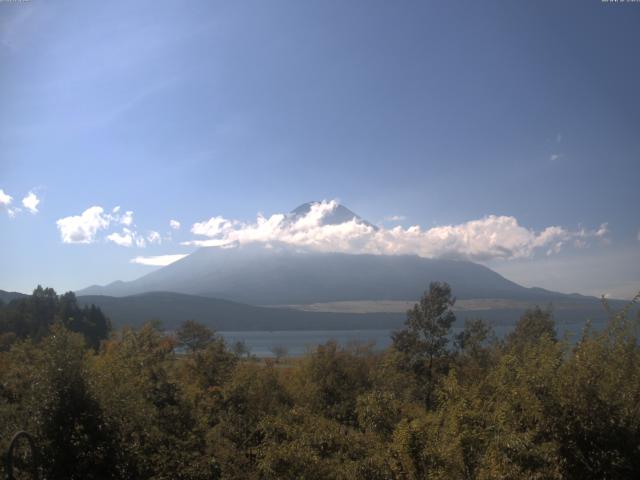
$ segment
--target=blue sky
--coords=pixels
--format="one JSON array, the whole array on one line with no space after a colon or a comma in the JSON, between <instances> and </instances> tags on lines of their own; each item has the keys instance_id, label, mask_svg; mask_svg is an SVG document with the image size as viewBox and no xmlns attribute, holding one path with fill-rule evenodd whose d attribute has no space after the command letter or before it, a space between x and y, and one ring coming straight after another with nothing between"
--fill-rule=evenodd
<instances>
[{"instance_id":1,"label":"blue sky","mask_svg":"<svg viewBox=\"0 0 640 480\"><path fill-rule=\"evenodd\" d=\"M33 1L0 3L0 289L30 291L38 282L64 290L140 276L155 267L131 263L132 258L185 254L194 251L192 226L217 216L253 224L259 211L268 218L310 200L336 199L372 222L393 228L392 215L404 229L417 224L422 230L450 226L460 235L490 215L513 219L531 235L518 244L519 255L472 256L518 282L565 291L628 296L640 287L640 188L640 64L636 58L640 37L640 3L609 4L598 1L477 1L443 2L331 1L182 2L168 1L51 2ZM101 207L103 226L90 237L66 237L57 221L80 215L91 207ZM539 235L551 226L565 231L545 244ZM34 214L21 202L31 191L39 201ZM482 222L473 228L495 228L495 222ZM180 221L180 230L168 226L171 219ZM469 244L458 253L469 258Z\"/></svg>"}]
</instances>

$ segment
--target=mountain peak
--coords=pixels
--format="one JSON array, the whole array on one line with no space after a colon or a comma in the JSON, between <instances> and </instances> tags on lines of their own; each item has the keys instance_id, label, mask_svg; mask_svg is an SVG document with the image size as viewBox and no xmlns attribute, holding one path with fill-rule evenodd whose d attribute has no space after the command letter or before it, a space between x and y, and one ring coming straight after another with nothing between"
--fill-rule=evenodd
<instances>
[{"instance_id":1,"label":"mountain peak","mask_svg":"<svg viewBox=\"0 0 640 480\"><path fill-rule=\"evenodd\" d=\"M334 208L323 217L321 225L336 225L348 222L354 219L358 222L378 230L378 227L358 215L343 205L338 203L336 203ZM311 201L300 205L290 212L290 217L292 221L295 221L302 217L306 216L310 212L312 207L322 203L318 201Z\"/></svg>"}]
</instances>

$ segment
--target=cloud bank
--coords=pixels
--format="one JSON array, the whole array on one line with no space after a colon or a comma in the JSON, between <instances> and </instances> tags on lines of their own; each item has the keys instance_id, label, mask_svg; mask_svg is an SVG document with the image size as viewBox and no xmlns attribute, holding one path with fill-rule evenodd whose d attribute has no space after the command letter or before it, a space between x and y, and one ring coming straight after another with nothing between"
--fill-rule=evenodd
<instances>
[{"instance_id":1,"label":"cloud bank","mask_svg":"<svg viewBox=\"0 0 640 480\"><path fill-rule=\"evenodd\" d=\"M267 218L259 213L254 223L245 223L218 216L193 224L191 234L201 237L182 243L191 246L229 246L260 242L267 244L282 244L319 251L380 254L415 254L425 257L439 257L486 261L494 259L514 259L532 257L538 250L550 255L558 252L568 245L587 246L592 239L607 240L608 227L605 223L597 229L572 231L560 226L550 226L538 232L520 225L515 217L492 215L455 225L447 225L424 229L420 226L384 228L375 228L355 218L341 224L326 224L322 220L338 206L337 201L324 201L313 204L307 215L294 218L288 214L275 214Z\"/></svg>"}]
</instances>

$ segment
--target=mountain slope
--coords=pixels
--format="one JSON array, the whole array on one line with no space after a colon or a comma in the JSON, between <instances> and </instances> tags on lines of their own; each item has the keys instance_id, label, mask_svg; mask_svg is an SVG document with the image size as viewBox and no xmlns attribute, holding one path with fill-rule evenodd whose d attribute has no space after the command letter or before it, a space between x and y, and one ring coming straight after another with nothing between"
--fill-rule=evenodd
<instances>
[{"instance_id":1,"label":"mountain slope","mask_svg":"<svg viewBox=\"0 0 640 480\"><path fill-rule=\"evenodd\" d=\"M218 331L320 330L361 330L402 328L407 312L367 313L347 313L302 311L289 309L260 307L211 298L167 292L152 292L128 297L82 296L77 298L81 305L96 304L109 317L116 328L126 325L136 327L151 319L161 320L164 327L171 330L177 328L186 319L196 320ZM564 330L563 325L570 325L574 334L578 334L587 319L591 319L596 327L606 320L607 314L596 299L578 303L567 301L554 305L554 315L560 332ZM465 318L481 318L494 326L513 326L528 306L507 303L501 306L497 304L490 308L483 308L480 304L475 308L455 308L457 319L455 327L462 328ZM614 301L611 305L616 311L625 306L624 302ZM636 315L636 308L629 315Z\"/></svg>"},{"instance_id":2,"label":"mountain slope","mask_svg":"<svg viewBox=\"0 0 640 480\"><path fill-rule=\"evenodd\" d=\"M111 320L116 328L124 325L137 326L148 320L155 319L161 320L165 328L174 329L185 320L191 319L196 320L217 330L228 331L251 330L324 330L398 328L404 322L405 314L355 314L312 312L304 312L293 310L259 307L217 299L167 292L152 292L127 297L89 296L78 296L78 302L83 305L95 304L100 307Z\"/></svg>"},{"instance_id":3,"label":"mountain slope","mask_svg":"<svg viewBox=\"0 0 640 480\"><path fill-rule=\"evenodd\" d=\"M23 298L29 296L27 295L22 293L16 292L12 292L1 290L0 291L0 301L1 301L6 304L15 299L18 299Z\"/></svg>"},{"instance_id":4,"label":"mountain slope","mask_svg":"<svg viewBox=\"0 0 640 480\"><path fill-rule=\"evenodd\" d=\"M102 287L93 287L80 291L80 295L97 295L124 296L153 291L168 291L219 298L257 305L297 304L357 300L417 300L432 281L447 281L458 298L500 298L539 301L549 301L566 295L539 289L528 289L508 280L486 267L467 261L422 258L414 255L354 255L339 253L323 253L274 248L268 249L256 245L225 249L214 247L202 248L181 260L130 282L118 282Z\"/></svg>"},{"instance_id":5,"label":"mountain slope","mask_svg":"<svg viewBox=\"0 0 640 480\"><path fill-rule=\"evenodd\" d=\"M92 286L76 293L84 295L128 296L147 292L164 291L225 299L255 305L283 305L349 301L417 300L432 281L445 281L451 285L456 296L462 299L501 299L543 302L566 299L567 295L536 288L526 288L510 281L486 267L467 261L425 258L414 255L379 255L314 252L272 242L268 247L258 243L227 248L215 247L202 248L179 261L130 282L117 282L104 286ZM377 228L342 205L335 205L329 210L323 210L321 219L312 219L322 225L339 225L353 220ZM287 216L286 222L295 222L308 216L317 202L310 202L299 206ZM580 301L585 297L571 296L571 300Z\"/></svg>"}]
</instances>

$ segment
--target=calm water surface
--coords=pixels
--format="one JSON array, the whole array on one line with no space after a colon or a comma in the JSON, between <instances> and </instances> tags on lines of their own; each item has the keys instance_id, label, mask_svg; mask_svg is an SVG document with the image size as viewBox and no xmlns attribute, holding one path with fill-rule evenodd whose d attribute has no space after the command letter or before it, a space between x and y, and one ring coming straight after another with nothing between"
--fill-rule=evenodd
<instances>
[{"instance_id":1,"label":"calm water surface","mask_svg":"<svg viewBox=\"0 0 640 480\"><path fill-rule=\"evenodd\" d=\"M315 331L299 330L288 330L286 331L233 331L219 332L230 346L239 341L243 341L250 350L251 354L261 358L274 357L272 350L275 347L284 347L287 351L287 356L297 357L303 355L309 350L330 340L334 340L344 346L354 342L365 343L373 343L376 350L386 349L391 343L391 336L392 330L319 330ZM575 340L584 327L584 322L560 324L555 327L560 337L567 332L573 335L569 338ZM514 326L495 326L494 331L500 339L512 330ZM462 328L451 328L454 334L459 332ZM594 329L603 325L594 324Z\"/></svg>"}]
</instances>

